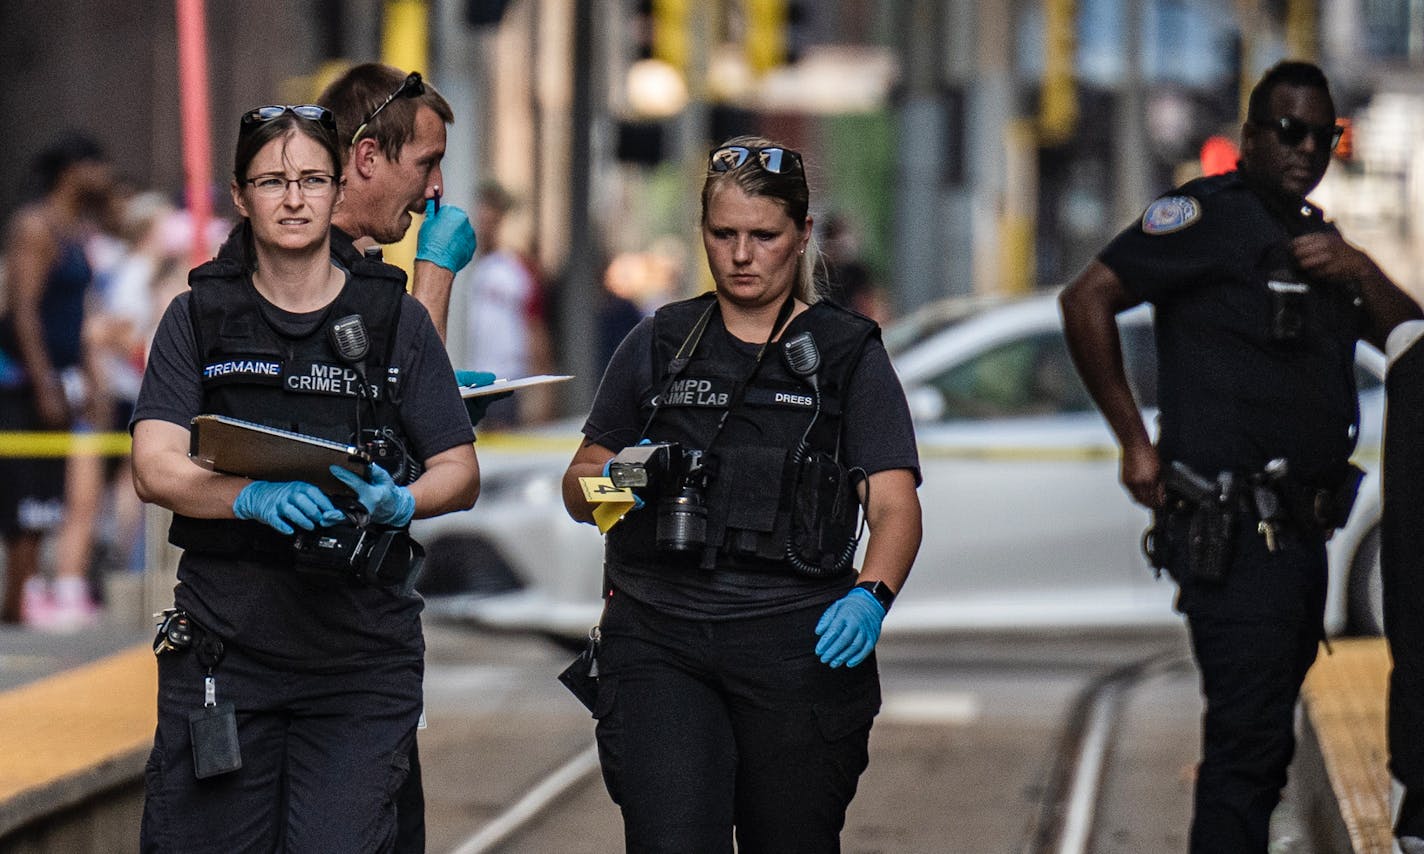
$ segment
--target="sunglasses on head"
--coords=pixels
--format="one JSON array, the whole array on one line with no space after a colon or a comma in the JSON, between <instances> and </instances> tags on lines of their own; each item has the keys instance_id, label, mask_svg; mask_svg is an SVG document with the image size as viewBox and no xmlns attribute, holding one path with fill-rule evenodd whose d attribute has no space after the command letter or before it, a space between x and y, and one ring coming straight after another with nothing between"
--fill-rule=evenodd
<instances>
[{"instance_id":1,"label":"sunglasses on head","mask_svg":"<svg viewBox=\"0 0 1424 854\"><path fill-rule=\"evenodd\" d=\"M426 92L420 72L411 72L395 91L394 91L378 106L369 114L356 130L351 139L352 146L367 129L369 125L382 110L394 100L404 97L419 97Z\"/></svg>"},{"instance_id":2,"label":"sunglasses on head","mask_svg":"<svg viewBox=\"0 0 1424 854\"><path fill-rule=\"evenodd\" d=\"M1287 116L1263 122L1257 122L1258 126L1273 130L1277 139L1282 145L1293 148L1298 146L1308 137L1312 138L1317 147L1333 151L1338 144L1344 132L1344 128L1338 124L1316 125L1291 117Z\"/></svg>"},{"instance_id":3,"label":"sunglasses on head","mask_svg":"<svg viewBox=\"0 0 1424 854\"><path fill-rule=\"evenodd\" d=\"M709 156L709 172L728 172L740 167L754 155L761 168L767 172L779 175L804 172L800 154L794 150L778 147L767 147L763 148L740 146L726 146L712 150Z\"/></svg>"},{"instance_id":4,"label":"sunglasses on head","mask_svg":"<svg viewBox=\"0 0 1424 854\"><path fill-rule=\"evenodd\" d=\"M289 112L302 119L319 122L324 128L334 133L336 129L334 117L331 111L318 105L307 104L303 105L267 105L250 110L242 116L240 124L240 134L248 133L257 126L276 119Z\"/></svg>"}]
</instances>

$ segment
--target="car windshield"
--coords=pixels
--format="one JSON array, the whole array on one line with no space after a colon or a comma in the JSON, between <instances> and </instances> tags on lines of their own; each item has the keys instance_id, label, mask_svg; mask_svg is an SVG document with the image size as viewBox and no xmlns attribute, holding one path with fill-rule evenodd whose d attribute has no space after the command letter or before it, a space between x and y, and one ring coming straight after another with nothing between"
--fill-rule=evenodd
<instances>
[{"instance_id":1,"label":"car windshield","mask_svg":"<svg viewBox=\"0 0 1424 854\"><path fill-rule=\"evenodd\" d=\"M889 325L882 331L882 338L888 352L892 358L937 335L959 325L987 307L1003 303L1001 298L965 297L935 303Z\"/></svg>"}]
</instances>

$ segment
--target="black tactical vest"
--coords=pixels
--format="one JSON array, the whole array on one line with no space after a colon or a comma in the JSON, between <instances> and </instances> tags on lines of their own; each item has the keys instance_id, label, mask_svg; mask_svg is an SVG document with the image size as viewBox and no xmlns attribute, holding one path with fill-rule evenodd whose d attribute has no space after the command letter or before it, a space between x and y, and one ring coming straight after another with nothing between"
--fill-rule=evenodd
<instances>
[{"instance_id":1,"label":"black tactical vest","mask_svg":"<svg viewBox=\"0 0 1424 854\"><path fill-rule=\"evenodd\" d=\"M804 436L809 450L838 456L846 385L867 341L880 330L873 322L828 302L818 302L790 322L751 376L755 359L735 347L716 311L684 370L670 379L670 364L714 296L709 294L663 307L654 315L652 388L642 392L639 421L652 420L645 437L655 442L678 442L686 449L707 451L704 461L710 476L705 497L708 514L706 552L687 556L658 550L655 543L656 502L623 518L608 534L606 556L611 564L690 569L700 566L749 571L787 572L786 549L796 502L792 498L795 475L793 453ZM816 377L821 401L817 415L815 388L788 368L781 344L803 330L811 332L822 361ZM716 425L731 408L719 434Z\"/></svg>"},{"instance_id":2,"label":"black tactical vest","mask_svg":"<svg viewBox=\"0 0 1424 854\"><path fill-rule=\"evenodd\" d=\"M267 310L241 265L231 258L220 257L191 271L190 311L203 387L202 413L228 416L354 445L358 404L363 433L375 428L404 446L397 406L400 399L399 368L390 364L405 286L403 271L371 259L352 263L349 281L309 334L295 338L283 334L264 316ZM176 546L201 553L289 555L292 539L257 521L195 519L175 513L168 539ZM365 369L375 406L360 400L359 373L341 360L328 335L332 321L353 314L360 314L370 339Z\"/></svg>"}]
</instances>

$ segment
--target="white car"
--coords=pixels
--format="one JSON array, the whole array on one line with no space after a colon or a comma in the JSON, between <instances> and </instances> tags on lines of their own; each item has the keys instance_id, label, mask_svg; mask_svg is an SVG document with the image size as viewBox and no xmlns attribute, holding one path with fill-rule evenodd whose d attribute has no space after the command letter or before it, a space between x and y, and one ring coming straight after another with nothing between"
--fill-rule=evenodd
<instances>
[{"instance_id":1,"label":"white car","mask_svg":"<svg viewBox=\"0 0 1424 854\"><path fill-rule=\"evenodd\" d=\"M1171 609L1176 585L1155 577L1139 547L1150 514L1133 504L1118 482L1118 447L1070 363L1054 293L1013 300L950 300L931 305L887 329L885 339L915 419L923 477L924 539L912 575L885 624L885 632L997 629L1113 628L1169 624L1181 620ZM583 637L600 612L602 541L594 527L572 523L562 508L559 480L580 439L577 420L538 431L481 436L478 447L485 486L475 510L418 522L413 531L431 552L427 592L432 612L462 616L487 626L537 631L565 638ZM1327 607L1327 630L1378 633L1381 623L1378 590L1379 478L1369 474L1349 524L1330 541L1331 591ZM1129 378L1150 422L1155 421L1156 377L1150 310L1144 305L1119 317ZM1362 420L1356 460L1369 470L1378 458L1383 412L1383 355L1363 344L1357 354Z\"/></svg>"}]
</instances>

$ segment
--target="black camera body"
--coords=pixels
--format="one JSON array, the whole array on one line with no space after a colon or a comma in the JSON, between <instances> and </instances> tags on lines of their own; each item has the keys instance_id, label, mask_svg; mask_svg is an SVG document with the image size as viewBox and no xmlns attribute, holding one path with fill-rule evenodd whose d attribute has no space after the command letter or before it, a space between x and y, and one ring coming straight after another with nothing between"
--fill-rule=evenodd
<instances>
[{"instance_id":1,"label":"black camera body","mask_svg":"<svg viewBox=\"0 0 1424 854\"><path fill-rule=\"evenodd\" d=\"M708 478L702 463L703 451L686 449L677 443L662 442L635 445L625 448L609 462L609 476L615 486L630 489L649 500L657 499L656 542L658 549L674 552L697 552L705 546L707 534L707 512L705 494Z\"/></svg>"},{"instance_id":2,"label":"black camera body","mask_svg":"<svg viewBox=\"0 0 1424 854\"><path fill-rule=\"evenodd\" d=\"M680 443L660 442L628 446L613 457L609 464L609 476L615 487L635 490L643 494L657 494L682 476L687 471L688 461Z\"/></svg>"},{"instance_id":3,"label":"black camera body","mask_svg":"<svg viewBox=\"0 0 1424 854\"><path fill-rule=\"evenodd\" d=\"M304 565L322 569L348 569L363 564L369 557L374 544L371 529L354 521L349 517L345 520L329 527L317 528L310 531L298 530L294 537L293 548L299 562Z\"/></svg>"},{"instance_id":4,"label":"black camera body","mask_svg":"<svg viewBox=\"0 0 1424 854\"><path fill-rule=\"evenodd\" d=\"M297 529L293 539L295 566L301 571L341 579L354 584L371 584L390 583L403 574L403 570L394 564L399 563L403 553L409 563L408 547L391 552L393 546L410 542L404 530L382 525L372 525L363 510L346 509L347 519L334 525L309 531Z\"/></svg>"}]
</instances>

